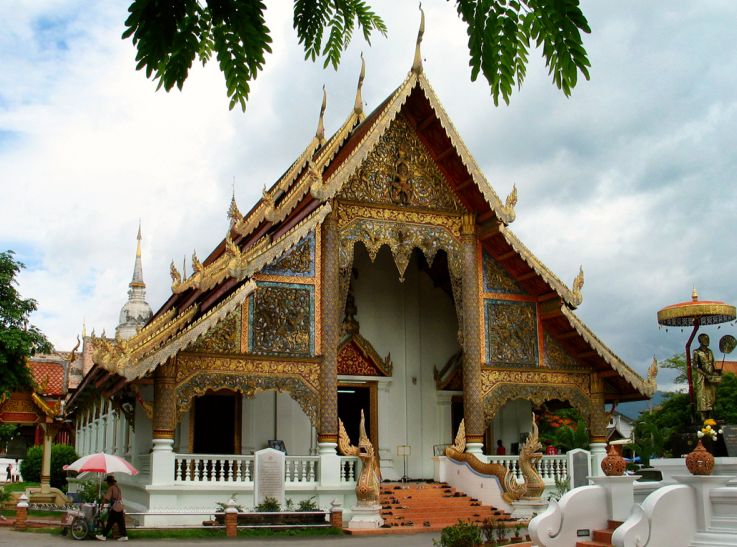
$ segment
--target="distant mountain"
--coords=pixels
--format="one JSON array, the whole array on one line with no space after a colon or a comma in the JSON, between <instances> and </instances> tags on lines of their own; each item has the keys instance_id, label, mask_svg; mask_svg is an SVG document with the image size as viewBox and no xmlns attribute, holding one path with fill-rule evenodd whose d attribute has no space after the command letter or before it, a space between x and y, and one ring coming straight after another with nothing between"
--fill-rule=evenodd
<instances>
[{"instance_id":1,"label":"distant mountain","mask_svg":"<svg viewBox=\"0 0 737 547\"><path fill-rule=\"evenodd\" d=\"M657 406L663 402L667 392L661 391L656 391L656 392L651 400L626 402L618 404L616 410L622 414L633 420L639 417L641 413Z\"/></svg>"}]
</instances>

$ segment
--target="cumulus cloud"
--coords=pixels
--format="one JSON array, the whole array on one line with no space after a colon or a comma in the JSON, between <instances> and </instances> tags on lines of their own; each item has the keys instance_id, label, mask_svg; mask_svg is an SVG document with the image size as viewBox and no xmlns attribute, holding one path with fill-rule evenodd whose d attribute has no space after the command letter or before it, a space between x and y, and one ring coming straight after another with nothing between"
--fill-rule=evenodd
<instances>
[{"instance_id":1,"label":"cumulus cloud","mask_svg":"<svg viewBox=\"0 0 737 547\"><path fill-rule=\"evenodd\" d=\"M254 84L247 112L229 111L222 77L215 66L195 67L182 92L162 93L135 68L134 49L120 38L127 9L126 0L91 4L73 0L49 0L0 8L0 65L0 248L14 248L29 267L21 276L21 292L40 301L34 320L60 349L70 347L84 317L89 328L114 330L132 271L138 220L142 218L144 275L150 304L156 309L169 295L168 263L173 257L178 264L196 248L202 259L223 236L228 223L225 215L233 182L239 206L244 212L289 165L314 134L323 82L328 90L327 128L336 129L352 108L361 51L366 54L367 74L363 96L369 111L402 82L412 61L418 16L415 4L373 1L389 26L389 38L375 37L370 48L358 40L347 50L339 72L306 62L291 25L291 5L272 2L266 15L275 40L264 71ZM686 333L658 331L654 315L661 306L687 299L694 284L705 298L737 301L731 274L735 269L735 195L737 103L737 52L729 47L737 6L727 0L700 5L629 1L615 3L583 2L593 33L584 41L592 60L592 80L580 82L569 100L551 85L543 62L533 54L527 82L509 106L494 107L484 81L470 82L465 30L448 3L429 4L423 52L426 72L457 128L498 193L505 196L516 182L520 196L514 231L562 279L571 281L582 263L586 272L585 302L577 312L612 349L642 373L655 353L660 359L682 350Z\"/></svg>"}]
</instances>

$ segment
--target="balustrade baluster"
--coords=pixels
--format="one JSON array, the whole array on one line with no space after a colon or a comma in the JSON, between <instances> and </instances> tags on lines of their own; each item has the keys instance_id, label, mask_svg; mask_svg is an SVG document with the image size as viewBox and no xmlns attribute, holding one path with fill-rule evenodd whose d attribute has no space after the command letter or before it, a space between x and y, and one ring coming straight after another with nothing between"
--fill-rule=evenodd
<instances>
[{"instance_id":1,"label":"balustrade baluster","mask_svg":"<svg viewBox=\"0 0 737 547\"><path fill-rule=\"evenodd\" d=\"M245 470L245 480L249 482L251 481L251 460L246 460L248 461L244 462L246 467Z\"/></svg>"},{"instance_id":2,"label":"balustrade baluster","mask_svg":"<svg viewBox=\"0 0 737 547\"><path fill-rule=\"evenodd\" d=\"M308 473L308 481L310 482L314 482L315 480L315 464L314 460L309 462Z\"/></svg>"}]
</instances>

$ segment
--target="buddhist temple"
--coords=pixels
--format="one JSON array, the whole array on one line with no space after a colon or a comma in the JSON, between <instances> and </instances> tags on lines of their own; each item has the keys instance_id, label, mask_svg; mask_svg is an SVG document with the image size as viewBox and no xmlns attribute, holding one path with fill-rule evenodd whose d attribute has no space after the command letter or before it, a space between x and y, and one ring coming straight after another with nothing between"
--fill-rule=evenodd
<instances>
[{"instance_id":1,"label":"buddhist temple","mask_svg":"<svg viewBox=\"0 0 737 547\"><path fill-rule=\"evenodd\" d=\"M253 453L279 440L287 452L287 489L297 496L318 494L321 502L351 497L355 481L355 459L337 454L338 418L356 440L361 409L366 414L366 430L378 454L382 477L396 480L406 473L413 478L433 478L433 456L452 441L459 423L465 419L466 451L489 454L500 437L508 447L529 431L530 410L548 403L575 407L588 423L594 453L603 457L608 419L604 404L651 397L655 378L643 379L621 360L574 313L582 302L583 270L569 287L535 257L509 227L515 219L516 189L503 200L495 191L459 136L423 70L419 35L415 59L405 80L369 113L364 112L362 93L365 69L361 69L354 105L341 126L328 138L324 127L325 95L314 135L300 154L245 215L232 199L222 239L202 260L194 253L189 276L171 263L171 295L149 319L130 330L122 315L116 338L88 337L94 362L71 402L80 454L104 449L129 457L143 472L125 487L128 499L144 508L209 507L236 491L246 501L253 487ZM129 295L141 301L140 233L136 267Z\"/></svg>"}]
</instances>

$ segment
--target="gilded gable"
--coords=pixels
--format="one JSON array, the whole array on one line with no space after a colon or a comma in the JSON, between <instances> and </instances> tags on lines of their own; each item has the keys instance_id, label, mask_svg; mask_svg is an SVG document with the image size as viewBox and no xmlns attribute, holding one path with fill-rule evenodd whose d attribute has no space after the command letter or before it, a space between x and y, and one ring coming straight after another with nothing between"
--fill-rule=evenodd
<instances>
[{"instance_id":1,"label":"gilded gable","mask_svg":"<svg viewBox=\"0 0 737 547\"><path fill-rule=\"evenodd\" d=\"M448 186L442 174L411 126L406 118L400 113L392 123L358 170L349 179L340 191L339 198L351 201L450 212L460 212L464 209Z\"/></svg>"}]
</instances>

